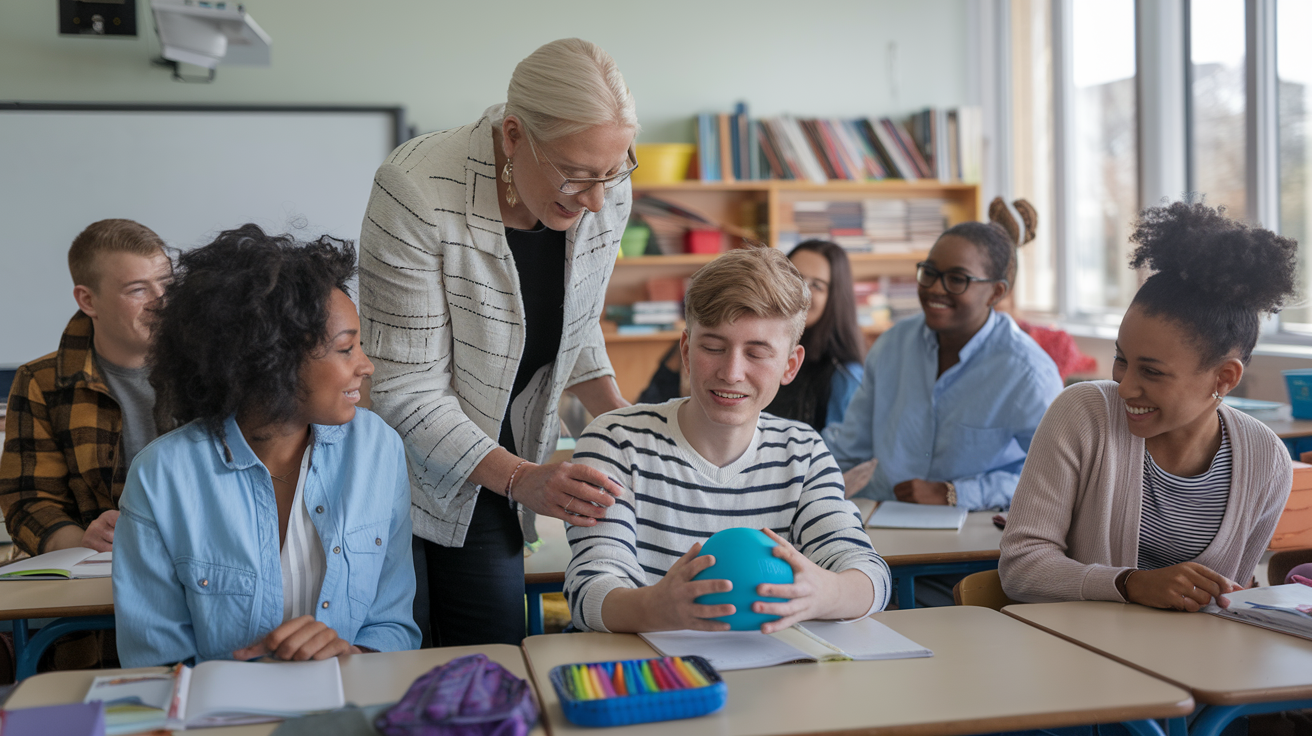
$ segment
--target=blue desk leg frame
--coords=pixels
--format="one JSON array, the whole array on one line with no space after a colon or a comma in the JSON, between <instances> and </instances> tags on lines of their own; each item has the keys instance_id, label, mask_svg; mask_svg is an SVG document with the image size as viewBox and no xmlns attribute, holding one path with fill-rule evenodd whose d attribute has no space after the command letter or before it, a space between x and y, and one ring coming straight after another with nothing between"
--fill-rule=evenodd
<instances>
[{"instance_id":1,"label":"blue desk leg frame","mask_svg":"<svg viewBox=\"0 0 1312 736\"><path fill-rule=\"evenodd\" d=\"M1219 736L1226 727L1235 719L1241 716L1312 708L1312 699L1258 703L1228 706L1206 705L1194 719L1189 732L1191 736Z\"/></svg>"},{"instance_id":2,"label":"blue desk leg frame","mask_svg":"<svg viewBox=\"0 0 1312 736\"><path fill-rule=\"evenodd\" d=\"M899 609L904 610L916 608L915 591L915 581L917 577L931 575L968 574L998 568L998 559L967 562L920 564L890 566L890 574L894 581Z\"/></svg>"},{"instance_id":3,"label":"blue desk leg frame","mask_svg":"<svg viewBox=\"0 0 1312 736\"><path fill-rule=\"evenodd\" d=\"M1187 720L1183 717L1179 717L1163 720L1165 721L1151 720L1128 721L1121 724L1135 736L1188 736Z\"/></svg>"},{"instance_id":4,"label":"blue desk leg frame","mask_svg":"<svg viewBox=\"0 0 1312 736\"><path fill-rule=\"evenodd\" d=\"M76 632L96 630L111 630L115 628L115 620L113 614L100 616L72 617L58 618L43 626L33 635L29 637L28 622L25 618L13 621L13 632L16 666L16 681L20 682L30 676L36 674L37 666L42 655L59 637Z\"/></svg>"},{"instance_id":5,"label":"blue desk leg frame","mask_svg":"<svg viewBox=\"0 0 1312 736\"><path fill-rule=\"evenodd\" d=\"M563 592L563 583L536 583L526 585L528 625L529 635L540 635L544 633L544 625L541 596L550 593Z\"/></svg>"}]
</instances>

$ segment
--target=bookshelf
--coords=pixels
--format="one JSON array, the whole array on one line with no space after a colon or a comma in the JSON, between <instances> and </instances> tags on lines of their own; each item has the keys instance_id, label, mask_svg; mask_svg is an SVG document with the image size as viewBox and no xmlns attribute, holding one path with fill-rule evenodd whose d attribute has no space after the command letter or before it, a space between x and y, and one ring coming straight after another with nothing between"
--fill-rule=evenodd
<instances>
[{"instance_id":1,"label":"bookshelf","mask_svg":"<svg viewBox=\"0 0 1312 736\"><path fill-rule=\"evenodd\" d=\"M779 247L780 226L794 203L801 201L858 201L883 198L894 199L934 198L944 200L944 212L950 224L980 219L979 185L931 180L888 180L860 182L834 181L824 184L793 180L710 182L688 181L663 184L633 184L634 198L648 194L700 211L714 220L758 229L771 247ZM683 254L618 258L605 298L605 305L626 304L646 299L646 285L649 278L688 277L719 254ZM606 334L607 348L622 396L631 401L645 388L661 357L680 338L678 331L639 336ZM915 264L925 258L926 251L903 253L849 253L854 280L861 281L886 276L914 276ZM722 250L737 246L737 238L723 237ZM881 328L867 329L867 337L873 340Z\"/></svg>"}]
</instances>

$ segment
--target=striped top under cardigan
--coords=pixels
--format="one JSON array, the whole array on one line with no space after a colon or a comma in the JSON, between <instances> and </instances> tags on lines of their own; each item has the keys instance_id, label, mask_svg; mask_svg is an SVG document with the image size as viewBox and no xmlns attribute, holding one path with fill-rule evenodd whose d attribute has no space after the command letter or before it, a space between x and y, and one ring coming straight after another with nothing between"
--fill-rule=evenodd
<instances>
[{"instance_id":1,"label":"striped top under cardigan","mask_svg":"<svg viewBox=\"0 0 1312 736\"><path fill-rule=\"evenodd\" d=\"M771 528L819 566L835 572L858 568L874 583L874 611L888 605L891 574L864 532L856 506L845 499L841 472L819 435L806 424L761 413L750 448L739 459L722 468L712 465L691 447L680 431L676 413L684 398L657 405L640 405L611 412L595 420L580 437L572 460L605 471L628 491L595 527L568 526L572 557L566 572L565 592L575 626L585 630L606 631L600 615L605 594L618 587L636 588L657 583L673 563L696 542L703 542L715 532L730 527Z\"/></svg>"},{"instance_id":2,"label":"striped top under cardigan","mask_svg":"<svg viewBox=\"0 0 1312 736\"><path fill-rule=\"evenodd\" d=\"M1114 583L1119 574L1138 565L1143 493L1144 440L1129 433L1124 404L1113 381L1095 381L1070 386L1051 404L1034 437L1013 501L1001 543L999 570L1004 591L1013 599L1026 602L1082 600L1124 601ZM1232 472L1227 506L1220 527L1209 545L1193 560L1241 584L1247 584L1273 533L1292 486L1292 461L1283 443L1261 422L1224 405L1219 408L1232 446Z\"/></svg>"},{"instance_id":3,"label":"striped top under cardigan","mask_svg":"<svg viewBox=\"0 0 1312 736\"><path fill-rule=\"evenodd\" d=\"M414 535L447 546L462 546L478 493L468 478L480 461L495 448L503 418L510 421L520 456L543 463L554 450L559 431L557 406L564 388L612 373L599 323L604 297L632 200L628 183L606 191L604 207L595 214L586 210L567 232L563 332L556 361L542 368L510 407L510 392L523 351L525 331L519 280L505 235L497 197L492 132L503 107L493 106L473 125L418 137L400 146L377 171L360 238L360 302L363 345L375 364L371 390L372 408L403 437L411 473ZM532 512L520 507L527 542L536 540Z\"/></svg>"},{"instance_id":4,"label":"striped top under cardigan","mask_svg":"<svg viewBox=\"0 0 1312 736\"><path fill-rule=\"evenodd\" d=\"M1159 467L1147 451L1144 456L1144 500L1141 513L1138 567L1145 570L1158 569L1193 560L1210 544L1221 524L1228 502L1232 471L1232 451L1228 433L1222 420L1222 442L1207 471L1198 476L1184 477L1171 474Z\"/></svg>"}]
</instances>

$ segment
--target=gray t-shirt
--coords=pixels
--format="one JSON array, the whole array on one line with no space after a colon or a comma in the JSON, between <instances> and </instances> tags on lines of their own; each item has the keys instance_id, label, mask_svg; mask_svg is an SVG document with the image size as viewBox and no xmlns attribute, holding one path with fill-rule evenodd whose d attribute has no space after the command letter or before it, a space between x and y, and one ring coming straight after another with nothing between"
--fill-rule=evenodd
<instances>
[{"instance_id":1,"label":"gray t-shirt","mask_svg":"<svg viewBox=\"0 0 1312 736\"><path fill-rule=\"evenodd\" d=\"M123 429L121 437L122 458L121 467L128 468L136 454L158 435L153 413L155 402L155 394L148 381L149 369L145 367L133 369L117 366L96 354L96 365L104 377L112 396L119 404L123 418Z\"/></svg>"}]
</instances>

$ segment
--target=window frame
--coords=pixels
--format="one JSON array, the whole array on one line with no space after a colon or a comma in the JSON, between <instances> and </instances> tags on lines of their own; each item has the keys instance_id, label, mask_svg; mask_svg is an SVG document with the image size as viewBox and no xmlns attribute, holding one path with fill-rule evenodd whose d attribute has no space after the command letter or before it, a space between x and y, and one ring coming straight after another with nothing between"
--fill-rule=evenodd
<instances>
[{"instance_id":1,"label":"window frame","mask_svg":"<svg viewBox=\"0 0 1312 736\"><path fill-rule=\"evenodd\" d=\"M1139 207L1159 205L1163 198L1176 200L1194 185L1192 70L1190 47L1191 0L1136 0L1136 86L1138 126ZM1053 213L1055 317L1075 334L1095 334L1119 322L1123 309L1082 308L1076 302L1076 261L1071 252L1075 206L1074 163L1073 0L1050 0L1053 122ZM1277 0L1244 0L1246 25L1246 189L1250 220L1280 232L1279 121L1276 34ZM1299 353L1312 344L1312 334L1289 331L1281 327L1280 314L1265 321L1258 351L1280 353L1285 346ZM1000 113L1010 115L1010 99Z\"/></svg>"}]
</instances>

